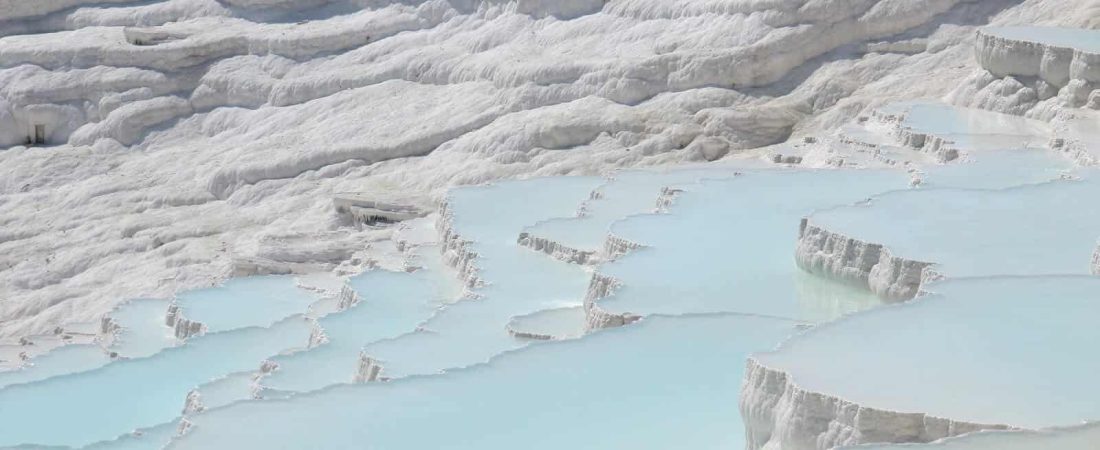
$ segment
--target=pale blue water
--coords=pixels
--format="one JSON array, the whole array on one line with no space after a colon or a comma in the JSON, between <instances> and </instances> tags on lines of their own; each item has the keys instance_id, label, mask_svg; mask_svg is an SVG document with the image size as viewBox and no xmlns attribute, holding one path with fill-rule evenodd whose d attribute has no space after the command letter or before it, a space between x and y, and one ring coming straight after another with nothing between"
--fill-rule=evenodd
<instances>
[{"instance_id":1,"label":"pale blue water","mask_svg":"<svg viewBox=\"0 0 1100 450\"><path fill-rule=\"evenodd\" d=\"M1047 449L1070 450L1095 450L1100 447L1100 423L1063 429L1036 431L990 431L973 433L960 437L929 444L898 444L866 445L837 448L841 450L1028 450Z\"/></svg>"},{"instance_id":2,"label":"pale blue water","mask_svg":"<svg viewBox=\"0 0 1100 450\"><path fill-rule=\"evenodd\" d=\"M1100 313L1100 278L1085 276L1009 277L948 280L927 287L936 294L899 305L872 310L817 327L784 343L779 350L758 355L763 365L788 372L800 387L871 407L904 412L918 412L959 420L1034 428L1072 425L1100 418L1100 386L1094 378L1100 371L1100 359L1094 357L1100 333L1095 321Z\"/></svg>"},{"instance_id":3,"label":"pale blue water","mask_svg":"<svg viewBox=\"0 0 1100 450\"><path fill-rule=\"evenodd\" d=\"M165 325L165 317L169 304L168 300L152 299L135 299L122 304L109 314L113 321L122 328L111 345L110 350L116 352L121 356L131 358L149 356L165 348L173 346L177 343L172 329Z\"/></svg>"},{"instance_id":4,"label":"pale blue water","mask_svg":"<svg viewBox=\"0 0 1100 450\"><path fill-rule=\"evenodd\" d=\"M921 168L924 173L922 187L952 187L986 189L995 189L1054 180L1075 167L1071 161L1046 147L1051 137L1050 125L1036 120L982 110L956 107L940 103L918 102L907 102L892 106L894 114L904 112L905 117L901 125L918 132L930 134L952 141L950 145L964 151L960 158L945 164L931 164Z\"/></svg>"},{"instance_id":5,"label":"pale blue water","mask_svg":"<svg viewBox=\"0 0 1100 450\"><path fill-rule=\"evenodd\" d=\"M958 418L991 412L1023 424L1094 417L1095 387L1067 391L1098 371L1095 361L1073 358L1099 339L1085 325L1094 314L1091 279L1074 277L970 289L964 280L936 285L948 299L970 299L948 308L945 301L919 300L938 306L905 313L853 313L880 305L871 293L800 272L792 262L800 218L808 214L851 232L898 243L898 250L941 257L950 274L1051 271L1085 273L1098 230L1090 200L1100 193L1097 182L1058 182L993 192L957 188L999 189L1051 180L1070 166L1050 153L1026 148L1043 141L1044 126L1020 119L912 103L906 125L954 138L969 151L963 162L924 168L923 187L910 191L903 171L845 170L749 170L737 177L732 166L619 172L613 182L593 177L546 178L456 189L448 196L457 232L470 241L486 286L475 289L478 298L455 301L458 289L434 253L420 255L425 269L412 273L371 271L349 281L363 301L356 306L318 319L331 341L305 350L312 324L300 316L316 298L287 277L254 277L178 296L186 317L206 324L211 332L174 349L162 325L164 305L134 301L114 314L127 330L112 349L136 358L107 365L58 353L57 369L26 379L35 383L5 386L0 373L0 447L23 442L130 449L159 448L172 438L187 392L198 387L208 411L188 417L198 426L174 445L181 448L739 448L745 444L737 402L746 355L772 349L801 324L853 314L820 332L835 337L790 345L806 354L781 360L827 390L840 385L850 397ZM597 269L622 280L623 287L599 305L607 310L649 315L641 323L564 342L538 343L509 336L508 327L580 338L585 316L578 305L588 286L591 269L559 261L515 243L524 230L585 250L599 250L608 232L649 246ZM352 381L360 350L380 361L390 382L335 386ZM253 379L263 359L277 360L281 369L263 378L267 399L251 402ZM685 188L666 215L649 215L661 186ZM574 218L577 208L599 186L604 197L589 203L587 217ZM1019 390L1026 392L989 401L983 396ZM871 207L844 207L871 197ZM144 436L115 438L136 429Z\"/></svg>"},{"instance_id":6,"label":"pale blue water","mask_svg":"<svg viewBox=\"0 0 1100 450\"><path fill-rule=\"evenodd\" d=\"M970 152L964 160L924 168L925 175L922 188L956 187L974 189L1000 189L1027 184L1036 184L1058 179L1065 173L1075 170L1072 162L1051 151L1038 149L1023 149L1008 147L996 150Z\"/></svg>"},{"instance_id":7,"label":"pale blue water","mask_svg":"<svg viewBox=\"0 0 1100 450\"><path fill-rule=\"evenodd\" d=\"M181 307L183 316L191 320L200 322L207 326L207 332L217 332L253 326L268 326L288 316L305 312L310 304L318 299L311 292L298 288L293 276L273 275L229 279L223 286L187 291L177 295L176 303Z\"/></svg>"},{"instance_id":8,"label":"pale blue water","mask_svg":"<svg viewBox=\"0 0 1100 450\"><path fill-rule=\"evenodd\" d=\"M628 215L653 212L661 188L668 186L694 182L704 178L726 178L734 176L736 172L734 168L711 167L707 168L671 170L642 170L622 171L613 175L614 179L599 187L601 198L589 202L585 216L557 218L541 222L525 229L533 235L559 242L571 248L590 251L597 251L602 249L610 224Z\"/></svg>"},{"instance_id":9,"label":"pale blue water","mask_svg":"<svg viewBox=\"0 0 1100 450\"><path fill-rule=\"evenodd\" d=\"M1093 53L1100 53L1100 31L1095 30L1071 28L1023 26L1011 26L1007 27L986 27L982 29L989 34L1015 40L1043 43L1056 46L1080 49Z\"/></svg>"},{"instance_id":10,"label":"pale blue water","mask_svg":"<svg viewBox=\"0 0 1100 450\"><path fill-rule=\"evenodd\" d=\"M95 344L66 345L34 357L24 368L8 371L0 372L0 387L43 380L52 377L96 369L110 363L109 351L117 352L122 357L138 357L151 355L164 348L174 345L175 341L170 329L164 325L164 317L168 304L166 300L136 299L120 304L110 315L122 328L110 347L106 350Z\"/></svg>"},{"instance_id":11,"label":"pale blue water","mask_svg":"<svg viewBox=\"0 0 1100 450\"><path fill-rule=\"evenodd\" d=\"M62 375L96 369L109 363L110 359L106 352L99 346L92 344L81 344L79 345L67 345L50 351L33 359L29 365L15 370L0 372L0 389L10 386L43 380Z\"/></svg>"},{"instance_id":12,"label":"pale blue water","mask_svg":"<svg viewBox=\"0 0 1100 450\"><path fill-rule=\"evenodd\" d=\"M510 243L500 240L499 246L479 245L476 250L484 257L478 263L484 268L479 274L492 284L476 291L482 298L461 301L448 306L426 322L421 330L397 338L368 345L365 350L369 355L382 361L386 376L396 377L419 374L430 374L453 368L463 367L486 361L499 353L526 345L527 341L513 339L505 328L513 317L576 303L583 296L588 284L588 275L580 266L566 264L517 245L513 239Z\"/></svg>"},{"instance_id":13,"label":"pale blue water","mask_svg":"<svg viewBox=\"0 0 1100 450\"><path fill-rule=\"evenodd\" d=\"M9 386L0 391L0 446L29 443L78 446L111 439L129 431L172 421L180 414L186 394L194 387L223 375L257 368L263 359L286 349L304 345L308 339L310 328L302 317L291 317L268 328L247 328L221 333L213 333L191 339L186 345L168 349L149 357L118 361L98 369L49 379L37 383Z\"/></svg>"},{"instance_id":14,"label":"pale blue water","mask_svg":"<svg viewBox=\"0 0 1100 450\"><path fill-rule=\"evenodd\" d=\"M803 171L752 171L730 180L705 181L681 194L669 214L632 217L614 224L611 230L614 234L647 246L599 268L599 272L620 279L622 286L612 296L600 301L601 307L610 311L640 314L673 314L719 312L739 312L813 321L825 320L878 303L865 293L849 287L820 281L820 287L844 293L840 296L817 289L797 289L795 280L801 276L793 261L800 219L814 210L858 202L879 192L906 187L907 179L902 172L865 170ZM838 304L837 298L847 299L845 304Z\"/></svg>"},{"instance_id":15,"label":"pale blue water","mask_svg":"<svg viewBox=\"0 0 1100 450\"><path fill-rule=\"evenodd\" d=\"M461 291L453 272L443 269L437 246L420 248L421 260L428 262L425 268L412 273L372 270L351 278L350 285L358 294L360 302L348 310L331 314L318 320L330 341L308 351L272 358L280 365L279 370L265 377L262 382L265 388L277 391L305 391L319 389L328 385L353 381L357 369L360 350L366 345L385 339L392 339L415 330L419 324L429 319L441 305L454 299Z\"/></svg>"},{"instance_id":16,"label":"pale blue water","mask_svg":"<svg viewBox=\"0 0 1100 450\"><path fill-rule=\"evenodd\" d=\"M253 379L257 374L257 370L249 370L242 372L234 373L203 384L197 388L202 406L207 409L221 407L235 402L252 398Z\"/></svg>"},{"instance_id":17,"label":"pale blue water","mask_svg":"<svg viewBox=\"0 0 1100 450\"><path fill-rule=\"evenodd\" d=\"M585 333L586 315L582 305L545 310L515 318L508 324L509 328L516 331L548 336L558 339L564 339L580 337Z\"/></svg>"},{"instance_id":18,"label":"pale blue water","mask_svg":"<svg viewBox=\"0 0 1100 450\"><path fill-rule=\"evenodd\" d=\"M937 271L953 277L996 275L1087 274L1100 227L1100 208L1095 208L1094 201L1100 193L1100 175L1087 172L1081 181L1066 180L1000 190L927 189L889 193L878 197L869 205L833 209L814 214L810 219L813 224L850 237L887 246L895 256L938 264Z\"/></svg>"},{"instance_id":19,"label":"pale blue water","mask_svg":"<svg viewBox=\"0 0 1100 450\"><path fill-rule=\"evenodd\" d=\"M448 200L453 211L456 231L472 243L471 247L479 256L476 263L480 270L477 274L489 284L476 290L480 298L457 302L442 309L426 322L420 330L366 346L364 352L382 362L385 376L394 377L434 373L484 362L502 352L527 345L527 341L514 339L505 327L513 317L574 304L582 298L587 287L589 277L582 267L563 263L518 245L516 240L524 226L549 218L570 216L603 180L593 177L558 177L506 182L494 185L456 189L451 192Z\"/></svg>"},{"instance_id":20,"label":"pale blue water","mask_svg":"<svg viewBox=\"0 0 1100 450\"><path fill-rule=\"evenodd\" d=\"M179 425L178 421L171 422L140 430L140 435L128 434L115 439L100 442L86 447L82 447L82 450L158 450L164 447L177 433Z\"/></svg>"},{"instance_id":21,"label":"pale blue water","mask_svg":"<svg viewBox=\"0 0 1100 450\"><path fill-rule=\"evenodd\" d=\"M544 344L501 356L490 363L441 376L415 377L393 382L338 387L281 401L244 403L195 417L196 429L169 448L210 448L441 449L523 448L528 449L739 449L744 441L737 403L746 354L755 350L769 348L795 330L792 322L763 318L722 315L708 317L652 318L634 326L612 330L578 340Z\"/></svg>"},{"instance_id":22,"label":"pale blue water","mask_svg":"<svg viewBox=\"0 0 1100 450\"><path fill-rule=\"evenodd\" d=\"M907 104L906 113L901 125L919 132L932 134L950 139L960 146L971 148L979 148L999 136L1012 136L1018 146L1028 143L1037 148L1045 144L1049 127L1046 123L1013 115L996 113L984 110L957 107L941 103L925 102L914 102Z\"/></svg>"}]
</instances>

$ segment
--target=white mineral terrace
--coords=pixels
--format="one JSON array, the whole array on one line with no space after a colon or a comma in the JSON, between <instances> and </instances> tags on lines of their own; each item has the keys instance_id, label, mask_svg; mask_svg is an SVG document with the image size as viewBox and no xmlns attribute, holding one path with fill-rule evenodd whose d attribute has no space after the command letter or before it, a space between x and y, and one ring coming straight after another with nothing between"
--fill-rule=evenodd
<instances>
[{"instance_id":1,"label":"white mineral terrace","mask_svg":"<svg viewBox=\"0 0 1100 450\"><path fill-rule=\"evenodd\" d=\"M236 279L223 286L182 293L175 301L142 299L125 302L103 320L99 339L93 344L69 344L32 359L21 369L0 373L0 397L6 406L1 413L0 447L25 443L80 446L113 439L131 431L178 422L181 408L208 407L250 398L252 373L261 369L261 362L277 354L307 346L312 327L303 315L317 296L297 287L294 277L268 276ZM191 336L180 344L180 334L165 322L168 311L184 312L204 321L205 335ZM154 447L166 443L171 434L155 433L143 438L141 445ZM52 433L59 427L66 430L65 434ZM106 408L118 414L100 414ZM201 401L192 391L202 391ZM235 383L245 389L232 389Z\"/></svg>"},{"instance_id":2,"label":"white mineral terrace","mask_svg":"<svg viewBox=\"0 0 1100 450\"><path fill-rule=\"evenodd\" d=\"M1082 393L1079 408L1060 415L1035 410L1031 418L983 416L932 401L936 388L913 374L913 389L928 389L927 404L895 403L892 389L872 390L884 397L831 392L834 377L809 386L781 368L771 368L765 352L812 324L826 323L783 346L818 345L817 334L883 315L903 316L940 297L928 297L910 306L853 314L882 304L872 291L831 281L797 269L812 230L838 229L918 258L942 255L935 269L958 279L998 274L1088 273L1097 222L1083 202L1093 196L1095 177L1057 152L1001 146L998 133L1024 140L1049 138L1050 130L1038 123L926 103L907 103L881 108L881 126L857 122L862 137L909 161L900 168L794 169L751 161L678 169L624 171L604 177L550 177L455 189L446 196L439 215L398 225L388 238L371 243L359 266L368 270L345 281L331 274L253 276L179 294L172 300L133 300L112 311L94 342L64 345L29 358L22 369L0 373L0 401L24 407L4 410L0 445L32 444L108 448L198 448L266 445L353 447L365 441L385 447L490 447L520 442L551 448L603 447L626 440L638 447L668 448L674 440L698 448L775 444L795 449L867 442L930 441L984 428L1042 428L1090 418L1092 393ZM950 136L965 151L942 166L928 159L925 150L899 142L898 126ZM834 426L825 430L801 424L808 406L783 396L802 392L829 408L855 408L863 416L829 415ZM974 314L919 308L912 323L975 329ZM499 424L532 418L555 429L596 429L547 437L542 426L501 434ZM543 242L593 255L581 261L525 241L537 235ZM995 288L974 288L983 308L1010 315L1010 308L992 309ZM366 416L349 411L357 401L372 402L391 414ZM1003 398L1005 415L1013 402L1038 402L1044 391ZM833 368L841 373L873 370L855 362ZM967 407L985 404L986 391L973 390ZM1042 228L1044 217L1060 217L1059 233ZM961 357L934 366L946 378ZM890 348L914 345L901 333L876 332L901 340ZM1061 290L1090 280L1072 278L1055 282ZM955 264L952 255L982 258L971 264ZM106 403L124 414L94 415ZM1081 180L1060 180L1067 169L1080 172ZM852 343L852 358L874 355ZM319 424L301 419L321 414L334 418ZM673 382L675 374L692 374L693 383ZM625 329L592 334L593 330L629 324ZM1007 363L1004 353L989 352L985 357ZM447 432L412 433L430 425ZM643 408L655 400L667 409ZM1048 329L1049 340L1067 338ZM799 365L815 359L792 356ZM670 423L666 409L680 414ZM913 188L914 172L924 181Z\"/></svg>"},{"instance_id":3,"label":"white mineral terrace","mask_svg":"<svg viewBox=\"0 0 1100 450\"><path fill-rule=\"evenodd\" d=\"M746 420L750 448L828 448L834 445L868 442L925 442L982 428L1011 428L1036 429L1074 425L1100 418L1100 390L1091 378L1100 367L1098 359L1080 356L1092 353L1100 332L1093 322L1099 304L1100 278L1063 276L1059 277L998 277L943 281L927 288L932 293L906 304L881 308L817 327L784 343L778 350L752 356L740 401Z\"/></svg>"},{"instance_id":4,"label":"white mineral terrace","mask_svg":"<svg viewBox=\"0 0 1100 450\"><path fill-rule=\"evenodd\" d=\"M1060 0L0 0L0 449L115 450L434 449L675 450L1100 450L1100 207L1100 2Z\"/></svg>"},{"instance_id":5,"label":"white mineral terrace","mask_svg":"<svg viewBox=\"0 0 1100 450\"><path fill-rule=\"evenodd\" d=\"M1100 224L1100 212L1091 206L1091 200L1100 190L1100 178L1091 171L1085 171L1080 180L1063 180L999 190L929 189L894 192L876 197L866 204L822 211L809 216L800 234L796 258L801 266L810 271L862 284L886 298L905 299L916 294L922 280L944 276L952 278L1000 275L1089 274L1097 228ZM1053 217L1059 224L1058 228L1049 226Z\"/></svg>"},{"instance_id":6,"label":"white mineral terrace","mask_svg":"<svg viewBox=\"0 0 1100 450\"><path fill-rule=\"evenodd\" d=\"M309 350L271 358L277 368L260 380L263 396L273 396L279 393L315 390L334 384L351 382L355 379L361 349L367 345L413 332L441 307L459 298L461 291L457 278L440 260L439 249L434 246L425 246L417 249L422 267L410 273L381 270L369 271L351 278L348 286L355 292L356 302L346 310L334 312L319 319L316 324L318 337Z\"/></svg>"},{"instance_id":7,"label":"white mineral terrace","mask_svg":"<svg viewBox=\"0 0 1100 450\"><path fill-rule=\"evenodd\" d=\"M839 292L849 292L847 304L833 304L827 309L813 296L819 294L829 297L826 290L795 288L798 271L791 259L795 244L790 237L796 230L798 218L816 209L858 202L875 193L906 187L907 179L900 171L803 171L772 170L748 172L727 180L709 180L683 187L667 214L634 216L615 223L610 230L614 235L645 246L599 268L599 273L621 284L608 297L597 300L594 307L615 315L640 316L659 314L734 312L809 321L827 320L877 303L858 291L841 285L833 286ZM675 266L686 263L692 267L687 271Z\"/></svg>"},{"instance_id":8,"label":"white mineral terrace","mask_svg":"<svg viewBox=\"0 0 1100 450\"><path fill-rule=\"evenodd\" d=\"M515 239L524 227L550 217L569 216L602 180L594 177L557 177L498 183L493 185L458 189L451 192L446 201L447 215L441 217L445 248L451 248L456 241L466 242L462 249L473 258L467 260L472 272L481 282L468 299L447 305L407 334L365 346L363 353L381 364L383 374L391 378L435 373L485 362L499 353L521 347L530 341L518 340L508 332L507 325L514 317L576 304L583 296L589 277L580 266L566 264L520 246Z\"/></svg>"},{"instance_id":9,"label":"white mineral terrace","mask_svg":"<svg viewBox=\"0 0 1100 450\"><path fill-rule=\"evenodd\" d=\"M663 187L692 182L705 178L728 178L736 175L736 169L711 167L694 169L622 171L593 191L588 200L578 209L576 217L553 218L525 228L520 243L531 247L541 244L542 250L568 262L589 263L608 258L605 247L611 223L629 215L653 212L657 206L657 195Z\"/></svg>"},{"instance_id":10,"label":"white mineral terrace","mask_svg":"<svg viewBox=\"0 0 1100 450\"><path fill-rule=\"evenodd\" d=\"M332 388L280 401L253 401L196 415L193 429L168 448L252 447L267 448L310 446L329 449L360 448L366 443L381 448L444 448L467 449L503 448L515 445L539 449L585 448L726 448L740 446L744 438L736 408L728 403L737 393L746 355L753 350L766 349L796 330L792 321L734 315L720 315L704 317L656 317L639 324L576 340L543 344L531 349L503 354L486 363L440 376L412 377L395 381ZM328 419L314 420L322 412Z\"/></svg>"},{"instance_id":11,"label":"white mineral terrace","mask_svg":"<svg viewBox=\"0 0 1100 450\"><path fill-rule=\"evenodd\" d=\"M306 343L310 332L309 323L300 317L290 317L268 328L253 327L205 335L190 339L186 345L164 350L152 356L119 361L93 370L52 377L35 383L12 385L0 391L0 400L5 406L0 412L0 446L26 443L79 446L114 438L130 431L173 421L180 415L181 408L189 391L200 384L226 374L256 368L263 359ZM105 408L119 412L115 414L103 414ZM65 433L56 433L57 428L65 429Z\"/></svg>"},{"instance_id":12,"label":"white mineral terrace","mask_svg":"<svg viewBox=\"0 0 1100 450\"><path fill-rule=\"evenodd\" d=\"M575 306L545 310L513 318L507 325L509 333L518 338L541 340L558 340L582 337L586 331L586 313L583 305L579 304Z\"/></svg>"},{"instance_id":13,"label":"white mineral terrace","mask_svg":"<svg viewBox=\"0 0 1100 450\"><path fill-rule=\"evenodd\" d=\"M904 107L897 122L895 134L904 144L934 155L939 162L949 162L975 151L1011 148L1037 148L1046 145L1050 135L1049 125L1043 122L1010 115L993 113L981 110L960 108L938 103L915 103L907 105L902 104L891 107Z\"/></svg>"},{"instance_id":14,"label":"white mineral terrace","mask_svg":"<svg viewBox=\"0 0 1100 450\"><path fill-rule=\"evenodd\" d=\"M259 276L234 279L219 287L190 291L180 294L174 301L176 320L200 324L203 332L216 332L252 326L266 327L292 314L304 312L317 298L306 291L298 288L293 276ZM180 332L180 326L177 326L177 337L185 338L194 333Z\"/></svg>"},{"instance_id":15,"label":"white mineral terrace","mask_svg":"<svg viewBox=\"0 0 1100 450\"><path fill-rule=\"evenodd\" d=\"M985 68L996 75L1037 76L1054 87L1061 88L1073 81L1092 83L1100 83L1100 31L1065 28L1016 26L1012 27L991 27L980 30L976 44L976 52L979 63Z\"/></svg>"}]
</instances>

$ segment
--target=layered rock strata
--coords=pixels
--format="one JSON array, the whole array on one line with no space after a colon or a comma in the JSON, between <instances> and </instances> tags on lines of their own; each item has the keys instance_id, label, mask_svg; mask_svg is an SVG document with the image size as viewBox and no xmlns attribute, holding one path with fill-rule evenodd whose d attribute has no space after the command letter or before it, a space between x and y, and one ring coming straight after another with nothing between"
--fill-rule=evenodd
<instances>
[{"instance_id":1,"label":"layered rock strata","mask_svg":"<svg viewBox=\"0 0 1100 450\"><path fill-rule=\"evenodd\" d=\"M1000 77L1010 76L1037 77L1050 85L1060 89L1066 87L1074 80L1090 84L1100 83L1100 53L1079 48L1051 43L1008 38L1002 35L1001 30L994 28L978 30L975 45L975 55L980 65L994 75Z\"/></svg>"}]
</instances>

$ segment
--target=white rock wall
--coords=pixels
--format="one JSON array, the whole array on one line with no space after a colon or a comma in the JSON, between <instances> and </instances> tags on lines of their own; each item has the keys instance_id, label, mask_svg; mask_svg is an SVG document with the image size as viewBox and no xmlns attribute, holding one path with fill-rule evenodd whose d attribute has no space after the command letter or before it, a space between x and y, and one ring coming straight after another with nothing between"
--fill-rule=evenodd
<instances>
[{"instance_id":1,"label":"white rock wall","mask_svg":"<svg viewBox=\"0 0 1100 450\"><path fill-rule=\"evenodd\" d=\"M884 299L892 301L906 301L918 295L922 282L939 277L928 262L915 261L893 256L887 248L880 244L863 242L813 225L808 219L802 219L795 256L797 265L806 271L865 287Z\"/></svg>"},{"instance_id":2,"label":"white rock wall","mask_svg":"<svg viewBox=\"0 0 1100 450\"><path fill-rule=\"evenodd\" d=\"M982 70L977 72L950 95L948 99L954 103L1047 120L1056 119L1064 108L1081 108L1100 109L1100 54L1083 49L1001 37L992 32L978 29L975 41L975 56Z\"/></svg>"},{"instance_id":3,"label":"white rock wall","mask_svg":"<svg viewBox=\"0 0 1100 450\"><path fill-rule=\"evenodd\" d=\"M1013 76L1038 77L1047 83L1059 89L1066 87L1071 80L1080 80L1090 83L1100 82L1100 54L1075 48L1004 38L982 30L978 30L975 45L975 54L980 65L997 77Z\"/></svg>"}]
</instances>

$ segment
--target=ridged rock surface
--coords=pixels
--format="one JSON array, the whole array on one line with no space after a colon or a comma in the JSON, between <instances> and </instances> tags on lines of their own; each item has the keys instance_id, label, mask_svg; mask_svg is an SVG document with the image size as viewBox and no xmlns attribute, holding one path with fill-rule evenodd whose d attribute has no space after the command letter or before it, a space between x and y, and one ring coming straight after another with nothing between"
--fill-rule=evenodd
<instances>
[{"instance_id":1,"label":"ridged rock surface","mask_svg":"<svg viewBox=\"0 0 1100 450\"><path fill-rule=\"evenodd\" d=\"M803 219L800 226L795 258L797 263L803 270L865 287L886 300L901 301L911 299L919 293L922 282L939 277L928 262L914 261L896 257L880 244L863 242L813 225L808 219Z\"/></svg>"}]
</instances>

